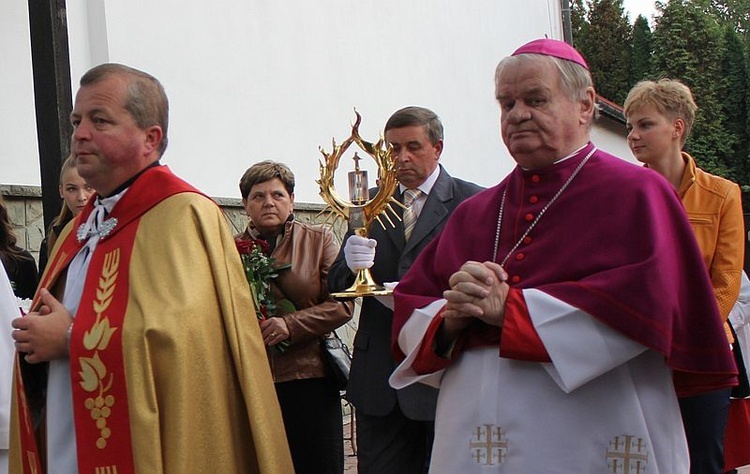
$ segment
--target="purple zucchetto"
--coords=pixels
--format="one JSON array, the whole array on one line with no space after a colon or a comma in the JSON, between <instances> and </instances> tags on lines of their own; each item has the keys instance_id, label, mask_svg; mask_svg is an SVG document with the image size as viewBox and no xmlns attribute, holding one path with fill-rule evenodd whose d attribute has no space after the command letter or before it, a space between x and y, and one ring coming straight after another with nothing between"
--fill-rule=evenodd
<instances>
[{"instance_id":1,"label":"purple zucchetto","mask_svg":"<svg viewBox=\"0 0 750 474\"><path fill-rule=\"evenodd\" d=\"M542 38L531 41L520 47L511 55L514 56L521 54L539 54L558 58L576 63L588 70L588 65L580 53L570 45L562 41L546 38Z\"/></svg>"}]
</instances>

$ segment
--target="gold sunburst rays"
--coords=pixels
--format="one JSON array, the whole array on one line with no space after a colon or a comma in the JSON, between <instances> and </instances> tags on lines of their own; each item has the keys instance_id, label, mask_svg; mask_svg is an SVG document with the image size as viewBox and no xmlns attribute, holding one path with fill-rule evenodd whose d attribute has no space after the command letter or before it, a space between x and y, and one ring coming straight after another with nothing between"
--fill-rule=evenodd
<instances>
[{"instance_id":1,"label":"gold sunburst rays","mask_svg":"<svg viewBox=\"0 0 750 474\"><path fill-rule=\"evenodd\" d=\"M328 154L321 146L320 151L325 159L320 161L320 179L316 181L320 187L320 195L327 205L320 214L326 214L324 222L334 225L339 221L347 222L349 229L358 235L366 237L373 222L377 222L385 229L387 223L395 227L392 216L401 220L393 205L404 206L392 197L398 185L395 161L392 156L391 149L386 143L382 136L374 143L364 140L359 133L359 126L361 122L361 115L354 109L356 117L350 136L339 145L332 138L332 150ZM357 203L344 199L335 189L334 176L343 155L354 144L377 163L377 193L370 198ZM387 295L392 292L374 281L369 270L365 268L358 271L353 285L342 292L332 293L333 298L346 299L365 296ZM355 152L355 172L359 173L358 157ZM360 196L359 192L353 194Z\"/></svg>"},{"instance_id":2,"label":"gold sunburst rays","mask_svg":"<svg viewBox=\"0 0 750 474\"><path fill-rule=\"evenodd\" d=\"M324 158L320 163L320 179L316 181L320 188L320 194L327 206L318 215L325 215L324 222L334 225L339 221L350 221L353 209L361 210L364 227L368 231L373 222L377 222L385 229L386 222L395 228L395 224L389 213L400 221L400 217L393 207L403 205L392 197L398 184L396 173L395 162L392 157L390 148L382 137L375 143L364 140L359 133L359 126L361 122L361 115L354 109L356 119L352 127L351 135L338 146L333 138L331 153L326 152L321 146L319 150ZM378 193L361 205L356 204L344 198L337 192L334 182L334 176L342 157L352 144L356 145L376 162L378 173Z\"/></svg>"}]
</instances>

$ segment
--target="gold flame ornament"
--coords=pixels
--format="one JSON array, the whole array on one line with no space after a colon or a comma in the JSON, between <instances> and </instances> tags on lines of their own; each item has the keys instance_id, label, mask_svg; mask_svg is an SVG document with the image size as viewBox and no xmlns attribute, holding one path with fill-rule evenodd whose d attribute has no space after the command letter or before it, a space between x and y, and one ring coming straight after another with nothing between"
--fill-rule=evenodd
<instances>
[{"instance_id":1,"label":"gold flame ornament","mask_svg":"<svg viewBox=\"0 0 750 474\"><path fill-rule=\"evenodd\" d=\"M327 205L321 214L327 214L324 221L333 224L340 220L347 222L349 230L363 237L367 237L371 225L376 221L385 229L384 218L393 228L395 225L389 214L400 220L399 216L393 206L404 206L393 197L398 184L395 162L392 157L391 150L382 137L375 143L367 142L360 137L358 128L361 122L361 115L355 110L356 120L352 127L352 134L339 145L332 139L332 150L329 155L321 146L320 151L325 159L320 161L320 178L317 182L320 188L320 195ZM356 144L360 150L375 160L378 167L377 193L370 198L366 170L360 170L359 161L362 159L356 151L353 157L355 164L354 171L348 172L349 199L344 199L337 193L334 183L334 174L340 163L342 157L352 144ZM360 269L357 274L354 284L342 292L332 293L333 298L345 299L366 296L378 296L391 294L391 290L385 288L373 280L369 269Z\"/></svg>"}]
</instances>

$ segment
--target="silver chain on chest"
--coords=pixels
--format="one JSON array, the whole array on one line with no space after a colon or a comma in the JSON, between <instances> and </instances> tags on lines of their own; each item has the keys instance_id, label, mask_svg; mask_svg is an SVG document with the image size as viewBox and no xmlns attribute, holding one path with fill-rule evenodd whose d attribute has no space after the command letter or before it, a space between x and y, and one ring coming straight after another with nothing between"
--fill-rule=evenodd
<instances>
[{"instance_id":1,"label":"silver chain on chest","mask_svg":"<svg viewBox=\"0 0 750 474\"><path fill-rule=\"evenodd\" d=\"M539 221L549 208L560 196L570 184L575 177L597 149L595 146L585 157L575 169L571 175L564 183L558 191L542 209L520 238L506 255L499 264L504 267L509 257L520 245ZM497 261L497 255L499 247L503 216L505 202L507 195L508 187L507 185L502 195L498 218L492 260L493 262Z\"/></svg>"}]
</instances>

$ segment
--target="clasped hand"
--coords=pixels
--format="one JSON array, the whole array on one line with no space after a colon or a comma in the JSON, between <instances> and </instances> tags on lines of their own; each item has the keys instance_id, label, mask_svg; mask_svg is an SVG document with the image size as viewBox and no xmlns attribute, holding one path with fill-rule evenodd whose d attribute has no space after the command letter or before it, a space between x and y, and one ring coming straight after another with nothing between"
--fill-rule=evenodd
<instances>
[{"instance_id":1,"label":"clasped hand","mask_svg":"<svg viewBox=\"0 0 750 474\"><path fill-rule=\"evenodd\" d=\"M455 273L449 279L450 290L444 291L443 295L447 302L442 314L446 336L454 336L469 325L474 318L479 319L489 325L501 326L503 322L506 300L509 287L506 281L508 276L501 266L493 262L482 262L468 261Z\"/></svg>"},{"instance_id":2,"label":"clasped hand","mask_svg":"<svg viewBox=\"0 0 750 474\"><path fill-rule=\"evenodd\" d=\"M14 319L11 323L14 330L12 334L16 348L20 352L26 354L25 360L30 363L38 363L68 357L68 349L67 332L73 319L67 309L45 289L41 289L41 307L36 311L30 312L26 316Z\"/></svg>"}]
</instances>

